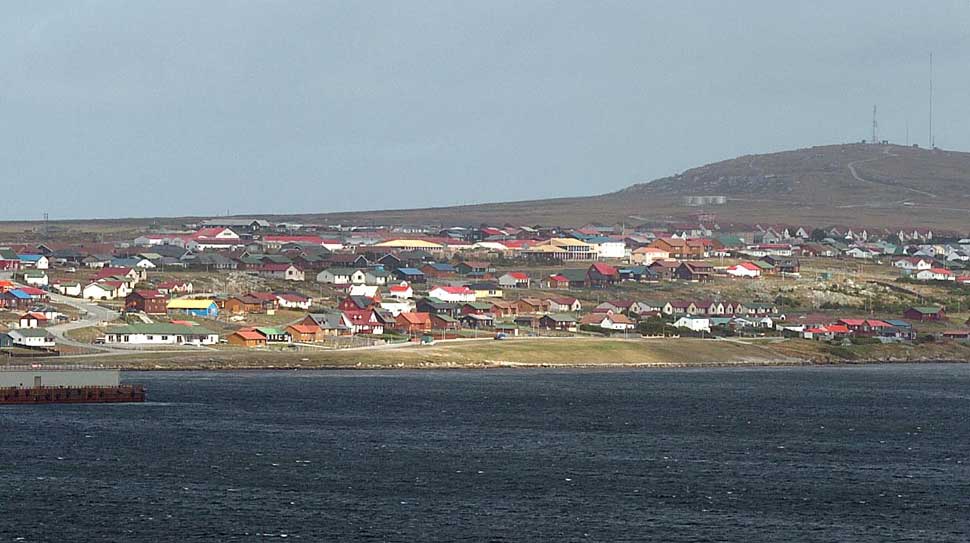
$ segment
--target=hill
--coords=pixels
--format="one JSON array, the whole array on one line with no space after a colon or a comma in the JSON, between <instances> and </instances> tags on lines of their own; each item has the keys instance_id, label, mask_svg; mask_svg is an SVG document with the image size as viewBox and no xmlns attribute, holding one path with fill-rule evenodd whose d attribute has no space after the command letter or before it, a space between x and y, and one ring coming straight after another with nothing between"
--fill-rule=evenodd
<instances>
[{"instance_id":1,"label":"hill","mask_svg":"<svg viewBox=\"0 0 970 543\"><path fill-rule=\"evenodd\" d=\"M888 227L926 227L964 232L970 212L970 153L923 149L893 145L846 144L823 146L769 154L744 156L691 169L674 176L634 185L621 191L596 196L435 208L314 215L312 219L336 222L371 221L401 223L439 222L444 223L531 223L573 225L596 221L610 223L650 220L681 220L701 210L717 215L719 222L748 224L764 222L802 223L812 225L858 225Z\"/></svg>"}]
</instances>

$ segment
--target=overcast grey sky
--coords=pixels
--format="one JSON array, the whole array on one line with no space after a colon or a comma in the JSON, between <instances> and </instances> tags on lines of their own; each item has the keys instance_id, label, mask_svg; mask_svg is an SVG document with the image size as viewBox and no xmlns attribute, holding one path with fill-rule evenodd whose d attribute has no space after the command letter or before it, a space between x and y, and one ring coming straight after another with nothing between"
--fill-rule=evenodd
<instances>
[{"instance_id":1,"label":"overcast grey sky","mask_svg":"<svg viewBox=\"0 0 970 543\"><path fill-rule=\"evenodd\" d=\"M934 53L937 146L970 151L970 1L686 1L574 2L507 1L297 2L72 0L4 3L0 26L0 171L4 189L0 219L72 218L275 212L282 213L413 207L602 193L733 156L868 138L872 105L878 104L882 138L905 144L907 120L911 143L928 142L928 55Z\"/></svg>"}]
</instances>

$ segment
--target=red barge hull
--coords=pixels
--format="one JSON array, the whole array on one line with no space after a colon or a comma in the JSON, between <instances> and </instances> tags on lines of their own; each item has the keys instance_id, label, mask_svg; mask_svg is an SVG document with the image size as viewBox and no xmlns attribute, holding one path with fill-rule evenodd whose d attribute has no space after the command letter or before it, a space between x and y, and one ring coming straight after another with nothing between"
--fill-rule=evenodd
<instances>
[{"instance_id":1,"label":"red barge hull","mask_svg":"<svg viewBox=\"0 0 970 543\"><path fill-rule=\"evenodd\" d=\"M48 404L71 403L130 403L145 402L146 394L143 385L120 385L118 386L90 386L68 387L0 388L0 405L19 404Z\"/></svg>"}]
</instances>

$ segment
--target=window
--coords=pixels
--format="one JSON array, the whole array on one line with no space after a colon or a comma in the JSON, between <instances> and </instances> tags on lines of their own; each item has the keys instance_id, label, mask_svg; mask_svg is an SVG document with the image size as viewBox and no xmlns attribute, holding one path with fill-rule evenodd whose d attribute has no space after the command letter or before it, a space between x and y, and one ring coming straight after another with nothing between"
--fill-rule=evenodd
<instances>
[{"instance_id":1,"label":"window","mask_svg":"<svg viewBox=\"0 0 970 543\"><path fill-rule=\"evenodd\" d=\"M168 336L167 335L163 335L162 337L161 335L161 339L162 341L166 341L168 340Z\"/></svg>"}]
</instances>

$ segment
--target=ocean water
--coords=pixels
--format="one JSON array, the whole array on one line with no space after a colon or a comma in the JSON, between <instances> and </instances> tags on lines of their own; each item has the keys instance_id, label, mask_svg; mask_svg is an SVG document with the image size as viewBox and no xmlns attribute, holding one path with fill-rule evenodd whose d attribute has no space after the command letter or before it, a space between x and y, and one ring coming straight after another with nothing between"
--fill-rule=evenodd
<instances>
[{"instance_id":1,"label":"ocean water","mask_svg":"<svg viewBox=\"0 0 970 543\"><path fill-rule=\"evenodd\" d=\"M151 402L142 405L0 406L0 541L576 541L970 541L970 365L887 365L856 367L663 370L338 371L181 373L128 373L124 380L147 384Z\"/></svg>"}]
</instances>

